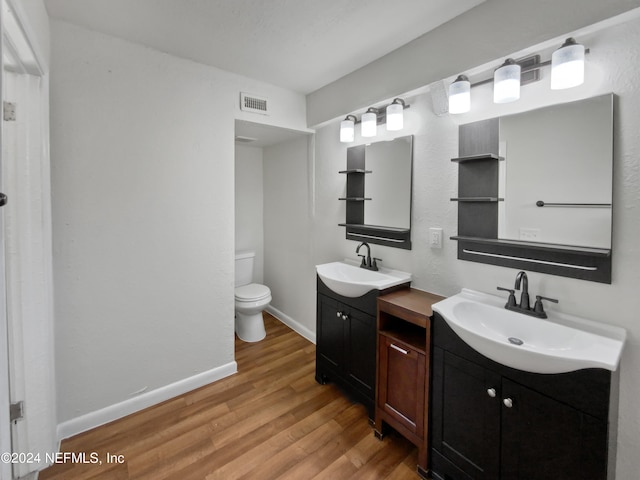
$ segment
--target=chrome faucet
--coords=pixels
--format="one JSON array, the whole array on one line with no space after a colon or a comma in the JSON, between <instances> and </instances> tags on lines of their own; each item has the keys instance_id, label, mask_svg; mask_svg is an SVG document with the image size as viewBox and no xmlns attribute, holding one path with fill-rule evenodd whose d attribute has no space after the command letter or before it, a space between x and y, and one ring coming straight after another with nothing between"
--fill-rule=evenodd
<instances>
[{"instance_id":1,"label":"chrome faucet","mask_svg":"<svg viewBox=\"0 0 640 480\"><path fill-rule=\"evenodd\" d=\"M497 287L498 290L509 292L509 296L505 307L506 309L522 313L539 318L548 318L542 303L542 300L546 300L554 303L558 303L557 299L550 298L539 295L536 295L536 301L533 310L530 306L528 287L528 278L526 272L520 270L516 277L514 289L510 289L502 287ZM517 303L515 296L515 291L522 289L520 304Z\"/></svg>"},{"instance_id":2,"label":"chrome faucet","mask_svg":"<svg viewBox=\"0 0 640 480\"><path fill-rule=\"evenodd\" d=\"M359 267L375 271L378 271L377 261L381 260L375 257L372 262L370 251L370 247L367 242L363 242L359 244L356 250L356 254L363 259ZM361 247L365 246L367 250L367 255L360 255L359 252Z\"/></svg>"}]
</instances>

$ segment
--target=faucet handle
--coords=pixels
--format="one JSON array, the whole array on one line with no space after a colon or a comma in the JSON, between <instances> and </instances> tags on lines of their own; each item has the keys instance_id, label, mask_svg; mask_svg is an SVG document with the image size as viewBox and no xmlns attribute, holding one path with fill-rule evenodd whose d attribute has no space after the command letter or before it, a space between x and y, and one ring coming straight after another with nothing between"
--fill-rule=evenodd
<instances>
[{"instance_id":1,"label":"faucet handle","mask_svg":"<svg viewBox=\"0 0 640 480\"><path fill-rule=\"evenodd\" d=\"M534 312L538 313L539 314L545 314L543 305L542 300L551 301L549 302L558 303L560 302L556 299L545 297L540 295L536 295L536 301L534 307Z\"/></svg>"},{"instance_id":2,"label":"faucet handle","mask_svg":"<svg viewBox=\"0 0 640 480\"><path fill-rule=\"evenodd\" d=\"M515 296L515 290L507 288L501 287L497 287L497 290L509 292L509 296L507 302L505 306L506 308L515 307L517 306L517 304Z\"/></svg>"},{"instance_id":3,"label":"faucet handle","mask_svg":"<svg viewBox=\"0 0 640 480\"><path fill-rule=\"evenodd\" d=\"M364 255L357 255L362 258L362 260L360 266L361 268L365 268L367 267L366 260L366 256Z\"/></svg>"},{"instance_id":4,"label":"faucet handle","mask_svg":"<svg viewBox=\"0 0 640 480\"><path fill-rule=\"evenodd\" d=\"M374 257L373 260L372 265L372 269L377 271L378 269L377 261L383 262L382 261L382 259Z\"/></svg>"}]
</instances>

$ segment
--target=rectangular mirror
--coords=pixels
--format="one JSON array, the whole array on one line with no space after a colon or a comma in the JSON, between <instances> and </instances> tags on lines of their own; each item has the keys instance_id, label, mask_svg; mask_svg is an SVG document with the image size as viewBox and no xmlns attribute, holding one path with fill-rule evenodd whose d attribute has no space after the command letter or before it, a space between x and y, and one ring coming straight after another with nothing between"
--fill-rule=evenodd
<instances>
[{"instance_id":1,"label":"rectangular mirror","mask_svg":"<svg viewBox=\"0 0 640 480\"><path fill-rule=\"evenodd\" d=\"M365 203L364 224L373 225L409 229L411 225L411 181L412 159L412 136L405 136L389 141L376 142L365 146L365 168L372 172L365 177L365 197L371 199Z\"/></svg>"},{"instance_id":2,"label":"rectangular mirror","mask_svg":"<svg viewBox=\"0 0 640 480\"><path fill-rule=\"evenodd\" d=\"M347 148L347 168L339 173L347 174L346 193L342 200L346 201L346 221L341 225L346 227L346 238L411 250L412 155L412 146L413 136L407 136L384 141Z\"/></svg>"},{"instance_id":3,"label":"rectangular mirror","mask_svg":"<svg viewBox=\"0 0 640 480\"><path fill-rule=\"evenodd\" d=\"M458 164L458 195L450 200L458 202L458 235L451 238L458 241L458 259L551 274L611 284L613 157L613 93L597 97L543 108L512 115L459 125L459 157L451 160Z\"/></svg>"},{"instance_id":4,"label":"rectangular mirror","mask_svg":"<svg viewBox=\"0 0 640 480\"><path fill-rule=\"evenodd\" d=\"M613 95L609 94L584 100L552 106L499 118L499 156L505 159L500 163L499 196L505 199L498 207L498 238L503 239L606 249L611 249L611 230L613 167Z\"/></svg>"}]
</instances>

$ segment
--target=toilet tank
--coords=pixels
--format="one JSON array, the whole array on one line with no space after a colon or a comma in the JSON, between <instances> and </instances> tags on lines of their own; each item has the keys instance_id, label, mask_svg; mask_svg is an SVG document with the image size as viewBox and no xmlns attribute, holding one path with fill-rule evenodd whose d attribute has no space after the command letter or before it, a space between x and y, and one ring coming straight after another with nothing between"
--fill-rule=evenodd
<instances>
[{"instance_id":1,"label":"toilet tank","mask_svg":"<svg viewBox=\"0 0 640 480\"><path fill-rule=\"evenodd\" d=\"M253 279L255 252L251 251L246 251L244 252L236 252L235 261L235 285L236 287L252 283Z\"/></svg>"}]
</instances>

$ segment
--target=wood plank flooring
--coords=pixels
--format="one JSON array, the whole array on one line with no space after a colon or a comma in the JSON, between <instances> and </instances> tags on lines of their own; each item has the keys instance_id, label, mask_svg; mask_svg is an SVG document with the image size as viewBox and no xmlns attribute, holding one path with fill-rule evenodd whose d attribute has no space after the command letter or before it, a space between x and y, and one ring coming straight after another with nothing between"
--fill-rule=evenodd
<instances>
[{"instance_id":1,"label":"wood plank flooring","mask_svg":"<svg viewBox=\"0 0 640 480\"><path fill-rule=\"evenodd\" d=\"M274 479L373 479L420 479L416 473L417 449L398 434L390 433L382 442L375 438L364 408L348 400L332 385L318 385L315 380L315 346L266 313L267 339L253 344L236 341L237 374L62 442L61 451L77 453L86 452L87 461L95 454L102 464L59 463L40 472L40 480L76 480L165 479L188 480ZM108 455L122 455L123 463L106 463Z\"/></svg>"}]
</instances>

